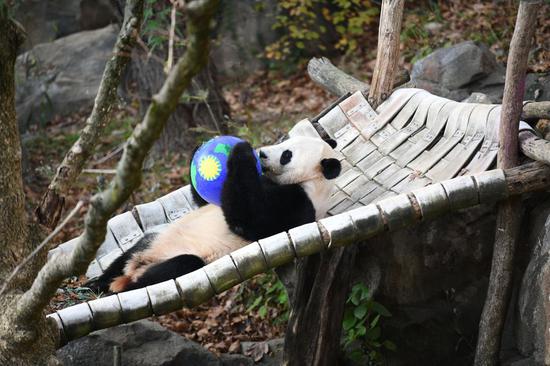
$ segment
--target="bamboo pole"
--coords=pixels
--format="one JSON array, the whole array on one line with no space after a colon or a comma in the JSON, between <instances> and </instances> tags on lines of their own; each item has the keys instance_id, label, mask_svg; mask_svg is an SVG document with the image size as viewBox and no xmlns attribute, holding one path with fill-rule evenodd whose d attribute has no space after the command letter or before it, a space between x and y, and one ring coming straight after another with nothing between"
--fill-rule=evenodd
<instances>
[{"instance_id":1,"label":"bamboo pole","mask_svg":"<svg viewBox=\"0 0 550 366\"><path fill-rule=\"evenodd\" d=\"M382 233L398 230L406 226L413 226L452 211L483 204L490 204L532 191L547 189L550 183L550 167L536 162L502 171L498 169L470 176L462 176L428 186L409 193L396 196L372 204L323 219L316 223L310 223L250 244L219 259L198 270L175 279L143 288L105 297L63 309L47 316L57 324L62 343L84 336L93 331L157 315L161 315L187 307L193 307L205 302L215 295L270 269L322 252L337 252ZM328 276L330 271L323 267Z\"/></svg>"},{"instance_id":2,"label":"bamboo pole","mask_svg":"<svg viewBox=\"0 0 550 366\"><path fill-rule=\"evenodd\" d=\"M499 204L497 215L497 222L489 286L481 318L474 365L481 366L498 364L501 339L507 308L511 293L515 246L519 231L521 216L521 201L517 197ZM514 31L510 46L504 91L499 134L500 139L497 161L497 167L504 169L515 167L518 163L518 143L519 121L521 116L528 57L534 35L537 12L540 7L540 1L524 1L520 2Z\"/></svg>"}]
</instances>

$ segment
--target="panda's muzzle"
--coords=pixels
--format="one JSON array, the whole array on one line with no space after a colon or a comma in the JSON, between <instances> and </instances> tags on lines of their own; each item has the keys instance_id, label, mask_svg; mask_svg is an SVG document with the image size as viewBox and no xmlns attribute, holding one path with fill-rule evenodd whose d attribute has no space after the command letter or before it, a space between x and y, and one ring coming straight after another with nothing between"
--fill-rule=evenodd
<instances>
[{"instance_id":1,"label":"panda's muzzle","mask_svg":"<svg viewBox=\"0 0 550 366\"><path fill-rule=\"evenodd\" d=\"M270 171L270 169L267 165L266 160L268 160L268 158L264 151L260 150L258 150L258 154L260 159L260 163L261 169L263 173L266 173Z\"/></svg>"}]
</instances>

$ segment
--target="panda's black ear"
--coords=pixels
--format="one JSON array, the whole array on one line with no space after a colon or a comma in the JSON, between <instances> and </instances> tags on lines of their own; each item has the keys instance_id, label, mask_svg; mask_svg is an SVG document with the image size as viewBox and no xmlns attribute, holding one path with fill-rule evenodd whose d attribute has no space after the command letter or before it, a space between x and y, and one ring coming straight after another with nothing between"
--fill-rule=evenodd
<instances>
[{"instance_id":1,"label":"panda's black ear","mask_svg":"<svg viewBox=\"0 0 550 366\"><path fill-rule=\"evenodd\" d=\"M327 158L329 159L325 159L321 160L321 164L323 175L324 175L326 179L333 179L337 177L340 173L341 169L341 165L340 161L334 158Z\"/></svg>"},{"instance_id":2,"label":"panda's black ear","mask_svg":"<svg viewBox=\"0 0 550 366\"><path fill-rule=\"evenodd\" d=\"M337 143L334 139L328 138L324 140L325 142L329 144L330 147L334 149L335 147L336 149Z\"/></svg>"}]
</instances>

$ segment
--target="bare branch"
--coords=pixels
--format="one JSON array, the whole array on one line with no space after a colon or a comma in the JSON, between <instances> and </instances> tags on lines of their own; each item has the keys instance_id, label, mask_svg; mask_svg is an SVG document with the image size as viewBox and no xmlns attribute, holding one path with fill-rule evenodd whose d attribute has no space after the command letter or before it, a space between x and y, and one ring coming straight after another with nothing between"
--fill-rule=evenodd
<instances>
[{"instance_id":1,"label":"bare branch","mask_svg":"<svg viewBox=\"0 0 550 366\"><path fill-rule=\"evenodd\" d=\"M93 153L101 135L105 132L105 128L112 114L113 105L116 99L116 95L123 71L131 58L131 52L138 36L142 21L144 0L128 0L126 3L124 19L113 51L113 55L106 65L95 101L93 109L79 138L70 149L63 160L36 210L36 215L40 223L50 228L55 227L61 215L65 200L64 196L81 172L84 165Z\"/></svg>"},{"instance_id":2,"label":"bare branch","mask_svg":"<svg viewBox=\"0 0 550 366\"><path fill-rule=\"evenodd\" d=\"M525 120L538 119L550 119L550 101L542 101L540 102L530 102L526 103L523 107L523 111L521 117L521 118Z\"/></svg>"},{"instance_id":3,"label":"bare branch","mask_svg":"<svg viewBox=\"0 0 550 366\"><path fill-rule=\"evenodd\" d=\"M38 274L30 290L22 296L17 305L17 318L27 320L39 316L62 280L71 275L83 273L93 258L98 248L105 238L107 221L121 204L125 202L133 191L140 185L142 165L147 153L161 133L168 118L175 109L183 91L188 87L192 79L207 63L208 56L210 24L214 12L218 4L218 0L192 1L187 6L188 19L187 30L188 47L184 56L179 60L170 73L158 94L154 96L142 122L136 127L128 140L122 157L117 167L117 172L108 189L95 195L91 200L91 204L85 220L85 228L73 251L67 254L61 253L53 256Z\"/></svg>"},{"instance_id":4,"label":"bare branch","mask_svg":"<svg viewBox=\"0 0 550 366\"><path fill-rule=\"evenodd\" d=\"M502 332L506 316L507 308L512 288L512 279L515 249L521 218L521 200L516 197L500 204L497 213L495 240L489 285L480 323L474 365L481 366L498 364ZM497 166L502 169L512 168L518 165L518 141L519 125L525 88L525 79L528 57L534 35L537 13L540 8L540 2L521 0L519 7L515 27L510 46L508 58L501 116L499 136L499 149L497 159Z\"/></svg>"},{"instance_id":5,"label":"bare branch","mask_svg":"<svg viewBox=\"0 0 550 366\"><path fill-rule=\"evenodd\" d=\"M164 70L166 74L172 69L174 56L174 38L175 34L176 18L177 2L176 0L172 0L171 18L171 22L169 31L168 52L167 59Z\"/></svg>"}]
</instances>

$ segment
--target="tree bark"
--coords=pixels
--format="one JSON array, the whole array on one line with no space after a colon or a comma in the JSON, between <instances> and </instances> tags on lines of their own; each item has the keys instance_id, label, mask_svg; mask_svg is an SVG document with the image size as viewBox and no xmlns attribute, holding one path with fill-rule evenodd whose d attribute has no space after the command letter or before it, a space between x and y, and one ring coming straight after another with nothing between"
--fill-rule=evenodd
<instances>
[{"instance_id":1,"label":"tree bark","mask_svg":"<svg viewBox=\"0 0 550 366\"><path fill-rule=\"evenodd\" d=\"M0 235L1 240L0 255L0 280L4 280L11 270L32 249L28 239L27 219L25 209L25 202L22 179L20 138L17 125L15 105L14 68L18 48L24 40L24 31L15 22L8 18L6 6L0 6L0 140L3 146L0 150L0 201Z\"/></svg>"},{"instance_id":2,"label":"tree bark","mask_svg":"<svg viewBox=\"0 0 550 366\"><path fill-rule=\"evenodd\" d=\"M489 285L479 327L479 331L474 364L478 366L493 365L498 364L502 331L506 317L507 307L511 294L515 247L519 230L521 218L521 201L517 196L508 201L500 203L498 207L495 240ZM516 23L510 46L504 91L499 134L500 139L497 160L497 166L502 169L514 168L518 163L518 141L519 121L521 116L528 57L534 35L537 12L540 7L540 1L521 1L519 7Z\"/></svg>"},{"instance_id":3,"label":"tree bark","mask_svg":"<svg viewBox=\"0 0 550 366\"><path fill-rule=\"evenodd\" d=\"M0 208L0 282L4 282L11 271L33 248L25 207L25 198L23 187L21 165L21 148L16 116L15 99L14 67L18 49L24 40L24 31L16 22L9 18L5 2L0 5L0 140L2 144L0 151ZM29 324L20 324L16 328L10 323L0 318L0 365L24 365L55 364L55 359L48 356L42 357L47 349L53 349L55 336L52 329L48 328L43 317L40 321ZM14 307L17 299L25 288L33 281L28 267L9 284L9 294L0 298L0 307L4 313L9 309ZM8 363L2 362L4 352L22 353L21 351L33 338L38 340L32 352L20 357L18 362ZM2 345L12 341L20 343L20 348L10 351L3 349Z\"/></svg>"},{"instance_id":4,"label":"tree bark","mask_svg":"<svg viewBox=\"0 0 550 366\"><path fill-rule=\"evenodd\" d=\"M539 102L529 102L524 105L521 117L525 120L538 119L550 119L550 101L543 101Z\"/></svg>"},{"instance_id":5,"label":"tree bark","mask_svg":"<svg viewBox=\"0 0 550 366\"><path fill-rule=\"evenodd\" d=\"M536 136L533 132L529 131L521 131L519 134L519 142L520 148L523 154L536 161L544 162L546 164L550 165L550 141Z\"/></svg>"}]
</instances>

